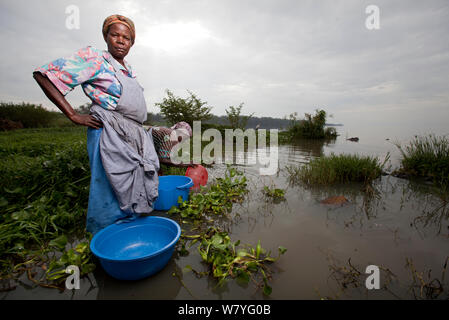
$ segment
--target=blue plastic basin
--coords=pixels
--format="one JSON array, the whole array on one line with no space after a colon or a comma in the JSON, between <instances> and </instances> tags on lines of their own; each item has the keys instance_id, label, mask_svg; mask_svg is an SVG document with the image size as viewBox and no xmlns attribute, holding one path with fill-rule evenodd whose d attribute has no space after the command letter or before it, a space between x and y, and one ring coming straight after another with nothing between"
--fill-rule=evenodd
<instances>
[{"instance_id":1,"label":"blue plastic basin","mask_svg":"<svg viewBox=\"0 0 449 320\"><path fill-rule=\"evenodd\" d=\"M159 195L157 199L154 204L154 210L165 211L169 210L173 206L179 206L178 201L178 197L181 196L184 202L188 200L190 188L194 185L193 181L190 177L177 175L169 175L165 176L159 176L159 185L158 189Z\"/></svg>"},{"instance_id":2,"label":"blue plastic basin","mask_svg":"<svg viewBox=\"0 0 449 320\"><path fill-rule=\"evenodd\" d=\"M103 268L108 274L117 279L124 280L137 280L145 278L163 269L170 259L174 251L174 248L181 234L181 228L175 221L163 217L151 216L138 218L131 222L111 225L98 232L93 238L90 244L90 247L93 254L98 257Z\"/></svg>"}]
</instances>

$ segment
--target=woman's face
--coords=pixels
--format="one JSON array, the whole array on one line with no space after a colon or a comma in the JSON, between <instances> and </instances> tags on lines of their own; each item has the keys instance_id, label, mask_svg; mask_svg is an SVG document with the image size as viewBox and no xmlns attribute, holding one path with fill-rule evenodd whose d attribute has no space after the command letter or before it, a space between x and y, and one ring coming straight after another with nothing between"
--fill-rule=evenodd
<instances>
[{"instance_id":1,"label":"woman's face","mask_svg":"<svg viewBox=\"0 0 449 320\"><path fill-rule=\"evenodd\" d=\"M108 46L108 50L114 58L122 60L128 53L131 47L132 47L131 32L128 27L120 23L116 23L110 26L106 37L106 41Z\"/></svg>"}]
</instances>

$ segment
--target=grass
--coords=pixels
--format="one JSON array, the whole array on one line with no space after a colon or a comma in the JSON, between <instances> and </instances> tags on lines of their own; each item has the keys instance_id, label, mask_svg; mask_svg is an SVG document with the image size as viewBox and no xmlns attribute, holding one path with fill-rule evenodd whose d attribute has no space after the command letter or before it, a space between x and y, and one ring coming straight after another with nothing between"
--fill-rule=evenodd
<instances>
[{"instance_id":1,"label":"grass","mask_svg":"<svg viewBox=\"0 0 449 320\"><path fill-rule=\"evenodd\" d=\"M407 145L404 148L398 144L396 144L400 151L402 156L401 163L401 168L395 173L400 173L414 177L420 177L432 180L434 184L447 190L449 183L449 140L443 136L436 136L431 134L427 136L417 136Z\"/></svg>"},{"instance_id":2,"label":"grass","mask_svg":"<svg viewBox=\"0 0 449 320\"><path fill-rule=\"evenodd\" d=\"M311 161L307 165L299 166L287 166L286 169L289 175L290 182L300 182L309 185L327 185L340 183L357 182L369 183L377 178L382 174L382 170L386 161L382 165L378 158L374 157L344 154L340 155L331 154L330 156L322 156Z\"/></svg>"},{"instance_id":3,"label":"grass","mask_svg":"<svg viewBox=\"0 0 449 320\"><path fill-rule=\"evenodd\" d=\"M86 128L25 129L0 134L0 174L2 178L0 182L0 276L10 275L24 269L16 267L25 264L28 268L37 263L47 263L53 266L52 261L56 259L55 251L59 251L62 255L66 254L65 245L55 246L56 243L64 243L60 240L77 235L81 239L89 238L84 229L89 190L90 174L86 145ZM84 260L88 264L89 250L83 250ZM56 271L53 267L48 271Z\"/></svg>"}]
</instances>

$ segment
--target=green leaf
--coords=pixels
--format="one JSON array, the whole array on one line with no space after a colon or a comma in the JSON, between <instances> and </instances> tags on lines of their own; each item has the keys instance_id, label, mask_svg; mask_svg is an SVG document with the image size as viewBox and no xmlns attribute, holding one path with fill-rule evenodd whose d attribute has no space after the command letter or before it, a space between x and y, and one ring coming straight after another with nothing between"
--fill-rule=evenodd
<instances>
[{"instance_id":1,"label":"green leaf","mask_svg":"<svg viewBox=\"0 0 449 320\"><path fill-rule=\"evenodd\" d=\"M76 246L75 251L81 254L88 252L89 248L89 247L88 243L84 242L80 243Z\"/></svg>"},{"instance_id":2,"label":"green leaf","mask_svg":"<svg viewBox=\"0 0 449 320\"><path fill-rule=\"evenodd\" d=\"M203 261L207 261L207 252L206 252L203 250L199 250L199 252L201 256Z\"/></svg>"},{"instance_id":3,"label":"green leaf","mask_svg":"<svg viewBox=\"0 0 449 320\"><path fill-rule=\"evenodd\" d=\"M13 249L19 251L23 251L25 248L23 243L21 242L17 242L14 247Z\"/></svg>"},{"instance_id":4,"label":"green leaf","mask_svg":"<svg viewBox=\"0 0 449 320\"><path fill-rule=\"evenodd\" d=\"M246 264L248 269L249 270L253 272L257 272L258 268L258 264L254 261L250 261L252 262L249 262Z\"/></svg>"},{"instance_id":5,"label":"green leaf","mask_svg":"<svg viewBox=\"0 0 449 320\"><path fill-rule=\"evenodd\" d=\"M25 211L19 211L11 214L11 218L18 221L21 220L25 220L29 218L29 213Z\"/></svg>"},{"instance_id":6,"label":"green leaf","mask_svg":"<svg viewBox=\"0 0 449 320\"><path fill-rule=\"evenodd\" d=\"M68 241L66 236L64 235L62 235L54 239L49 242L49 246L56 248L60 250L63 250L65 247Z\"/></svg>"},{"instance_id":7,"label":"green leaf","mask_svg":"<svg viewBox=\"0 0 449 320\"><path fill-rule=\"evenodd\" d=\"M223 243L223 239L221 235L219 234L214 234L212 238L211 239L211 243L213 246L217 246Z\"/></svg>"},{"instance_id":8,"label":"green leaf","mask_svg":"<svg viewBox=\"0 0 449 320\"><path fill-rule=\"evenodd\" d=\"M272 288L266 283L265 282L263 289L263 293L268 296L271 295L272 291Z\"/></svg>"},{"instance_id":9,"label":"green leaf","mask_svg":"<svg viewBox=\"0 0 449 320\"><path fill-rule=\"evenodd\" d=\"M88 263L90 264L85 264L81 266L81 274L86 274L90 273L94 271L96 267L96 265L92 263Z\"/></svg>"},{"instance_id":10,"label":"green leaf","mask_svg":"<svg viewBox=\"0 0 449 320\"><path fill-rule=\"evenodd\" d=\"M261 251L261 247L260 240L259 240L257 245L256 248L256 259L259 259Z\"/></svg>"},{"instance_id":11,"label":"green leaf","mask_svg":"<svg viewBox=\"0 0 449 320\"><path fill-rule=\"evenodd\" d=\"M280 254L284 254L287 250L285 247L281 246L279 246L279 252Z\"/></svg>"},{"instance_id":12,"label":"green leaf","mask_svg":"<svg viewBox=\"0 0 449 320\"><path fill-rule=\"evenodd\" d=\"M238 275L237 277L237 281L243 284L248 284L250 280L250 273L245 271L241 270Z\"/></svg>"},{"instance_id":13,"label":"green leaf","mask_svg":"<svg viewBox=\"0 0 449 320\"><path fill-rule=\"evenodd\" d=\"M265 257L264 260L265 261L271 262L275 262L277 260L275 258L271 257L267 256L269 257Z\"/></svg>"},{"instance_id":14,"label":"green leaf","mask_svg":"<svg viewBox=\"0 0 449 320\"><path fill-rule=\"evenodd\" d=\"M78 194L75 192L74 192L72 188L71 188L67 185L65 189L65 194L70 197L74 198L78 197Z\"/></svg>"},{"instance_id":15,"label":"green leaf","mask_svg":"<svg viewBox=\"0 0 449 320\"><path fill-rule=\"evenodd\" d=\"M237 252L237 256L240 257L244 257L248 254L246 250L244 249L239 249Z\"/></svg>"},{"instance_id":16,"label":"green leaf","mask_svg":"<svg viewBox=\"0 0 449 320\"><path fill-rule=\"evenodd\" d=\"M7 202L6 198L2 197L0 199L0 207L7 206L8 204L8 200Z\"/></svg>"},{"instance_id":17,"label":"green leaf","mask_svg":"<svg viewBox=\"0 0 449 320\"><path fill-rule=\"evenodd\" d=\"M14 194L20 193L22 192L22 188L18 187L12 190L8 189L9 188L4 188L4 189L7 193Z\"/></svg>"}]
</instances>

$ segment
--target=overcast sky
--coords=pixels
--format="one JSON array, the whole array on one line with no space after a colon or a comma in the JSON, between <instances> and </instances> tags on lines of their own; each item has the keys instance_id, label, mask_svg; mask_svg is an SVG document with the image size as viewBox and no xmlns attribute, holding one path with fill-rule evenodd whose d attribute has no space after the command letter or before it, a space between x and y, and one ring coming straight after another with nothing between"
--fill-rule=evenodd
<instances>
[{"instance_id":1,"label":"overcast sky","mask_svg":"<svg viewBox=\"0 0 449 320\"><path fill-rule=\"evenodd\" d=\"M362 121L383 125L445 127L449 116L449 1L389 1L331 0L325 1L283 0L216 0L87 1L35 0L0 0L1 49L0 100L5 101L40 103L49 108L51 104L31 77L33 69L57 58L69 55L80 48L91 45L101 49L107 49L100 30L105 17L115 13L126 15L134 21L136 26L136 42L126 59L131 64L144 88L149 112L159 112L154 104L161 101L167 88L179 96L187 96L187 90L191 90L210 105L214 114L223 115L229 106L244 103L244 113L253 113L257 116L283 117L297 111L301 115L321 107L335 116L331 122L354 123ZM80 10L80 28L71 30L66 27L66 7L73 4ZM364 12L368 5L376 5L380 10L379 29L369 30L365 22L372 14ZM66 97L74 107L89 101L78 87Z\"/></svg>"}]
</instances>

